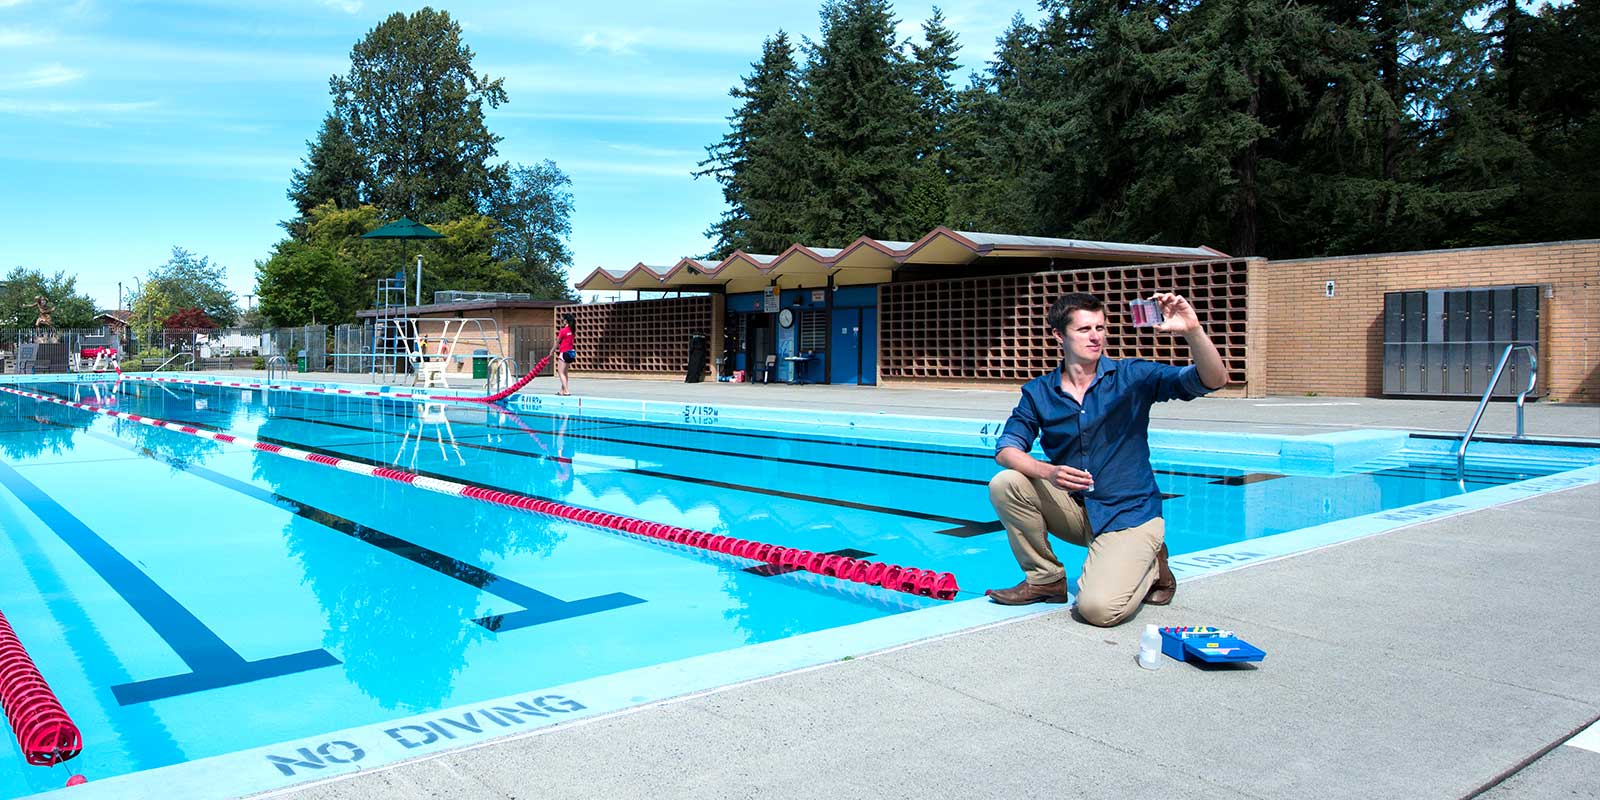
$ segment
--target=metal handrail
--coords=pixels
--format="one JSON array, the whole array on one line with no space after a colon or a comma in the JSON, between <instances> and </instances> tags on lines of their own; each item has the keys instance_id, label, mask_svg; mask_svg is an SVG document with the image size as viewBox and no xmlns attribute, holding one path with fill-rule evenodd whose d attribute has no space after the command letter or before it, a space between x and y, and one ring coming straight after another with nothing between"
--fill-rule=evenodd
<instances>
[{"instance_id":1,"label":"metal handrail","mask_svg":"<svg viewBox=\"0 0 1600 800\"><path fill-rule=\"evenodd\" d=\"M508 356L494 356L489 359L485 390L491 394L504 387L496 386L496 375L503 375L505 385L509 385L518 374L516 360Z\"/></svg>"},{"instance_id":2,"label":"metal handrail","mask_svg":"<svg viewBox=\"0 0 1600 800\"><path fill-rule=\"evenodd\" d=\"M1500 377L1514 350L1527 350L1529 359L1529 373L1527 386L1516 397L1516 433L1514 438L1520 439L1525 438L1524 429L1525 397L1534 390L1537 380L1537 358L1535 346L1527 344L1509 344L1502 354L1490 378L1486 389L1463 437L1457 451L1457 483L1464 483L1464 461L1467 448L1476 431Z\"/></svg>"},{"instance_id":3,"label":"metal handrail","mask_svg":"<svg viewBox=\"0 0 1600 800\"><path fill-rule=\"evenodd\" d=\"M159 372L168 365L182 358L187 357L188 361L182 364L178 369L188 369L192 368L196 360L194 354L187 352L181 352L173 355L156 367L152 372Z\"/></svg>"},{"instance_id":4,"label":"metal handrail","mask_svg":"<svg viewBox=\"0 0 1600 800\"><path fill-rule=\"evenodd\" d=\"M280 354L271 356L266 359L265 364L267 372L267 379L269 383L273 380L275 373L286 380L289 373L289 363L286 357Z\"/></svg>"}]
</instances>

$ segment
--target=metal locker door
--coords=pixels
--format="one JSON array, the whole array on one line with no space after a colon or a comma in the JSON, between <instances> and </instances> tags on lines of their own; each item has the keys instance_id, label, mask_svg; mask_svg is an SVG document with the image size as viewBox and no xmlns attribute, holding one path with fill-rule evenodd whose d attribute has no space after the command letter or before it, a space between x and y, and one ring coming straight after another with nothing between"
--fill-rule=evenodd
<instances>
[{"instance_id":1,"label":"metal locker door","mask_svg":"<svg viewBox=\"0 0 1600 800\"><path fill-rule=\"evenodd\" d=\"M1470 304L1468 329L1470 338L1469 363L1472 370L1472 377L1468 384L1469 394L1481 396L1489 387L1488 383L1500 354L1493 344L1493 333L1492 292L1480 290L1466 293Z\"/></svg>"}]
</instances>

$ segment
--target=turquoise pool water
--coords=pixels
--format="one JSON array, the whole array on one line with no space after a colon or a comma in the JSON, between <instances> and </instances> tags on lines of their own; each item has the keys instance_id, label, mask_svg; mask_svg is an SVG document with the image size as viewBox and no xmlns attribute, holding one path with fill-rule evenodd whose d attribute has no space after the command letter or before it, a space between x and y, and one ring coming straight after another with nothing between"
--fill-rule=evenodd
<instances>
[{"instance_id":1,"label":"turquoise pool water","mask_svg":"<svg viewBox=\"0 0 1600 800\"><path fill-rule=\"evenodd\" d=\"M368 725L404 749L477 733L515 732L590 710L592 703L551 688L930 612L943 603L603 531L21 397L0 393L0 606L88 740L82 757L51 770L25 766L12 738L0 736L0 799L58 788L73 771L96 781ZM934 444L919 436L863 436L816 426L749 427L705 411L674 423L628 419L601 407L584 413L319 395L220 387L64 382L27 384L31 391L356 460L719 534L955 573L968 600L1019 575L985 495L994 462L980 436ZM1557 448L1536 456L1498 450L1473 462L1463 487L1440 446L1423 441L1346 467L1307 469L1281 459L1157 449L1173 557L1516 483L1596 462L1588 450ZM263 774L303 781L372 748L351 738L264 759ZM475 707L452 722L389 724L396 719Z\"/></svg>"}]
</instances>

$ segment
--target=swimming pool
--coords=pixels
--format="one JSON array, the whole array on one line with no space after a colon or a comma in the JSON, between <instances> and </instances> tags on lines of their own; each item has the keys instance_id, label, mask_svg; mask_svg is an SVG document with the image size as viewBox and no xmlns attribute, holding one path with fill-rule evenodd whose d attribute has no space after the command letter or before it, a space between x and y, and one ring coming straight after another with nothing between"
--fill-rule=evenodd
<instances>
[{"instance_id":1,"label":"swimming pool","mask_svg":"<svg viewBox=\"0 0 1600 800\"><path fill-rule=\"evenodd\" d=\"M0 606L88 739L82 757L52 771L23 765L10 738L0 748L0 798L54 789L73 771L92 779L72 796L128 796L130 786L161 785L164 796L216 796L302 781L834 659L1029 612L966 601L1018 579L1016 567L986 499L994 423L854 417L570 398L523 398L508 408L195 384L26 381L19 389L432 477L736 537L955 573L964 590L954 603L830 579L478 502L0 392ZM1465 489L1455 483L1448 442L1386 432L1324 437L1256 437L1161 433L1154 438L1175 570L1186 577L1595 478L1595 449L1476 444Z\"/></svg>"}]
</instances>

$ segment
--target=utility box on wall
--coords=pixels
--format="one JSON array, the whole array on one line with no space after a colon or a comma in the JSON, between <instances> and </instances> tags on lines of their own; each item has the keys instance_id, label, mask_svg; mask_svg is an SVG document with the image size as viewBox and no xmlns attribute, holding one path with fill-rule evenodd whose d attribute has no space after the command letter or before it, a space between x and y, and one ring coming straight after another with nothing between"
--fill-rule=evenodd
<instances>
[{"instance_id":1,"label":"utility box on wall","mask_svg":"<svg viewBox=\"0 0 1600 800\"><path fill-rule=\"evenodd\" d=\"M1541 345L1541 288L1532 285L1478 289L1438 289L1386 293L1384 297L1384 342L1383 393L1390 395L1481 397L1496 366L1507 345L1532 345L1538 353ZM1514 397L1527 386L1529 361L1524 351L1514 353L1492 394L1497 397ZM1540 385L1534 394L1541 397L1547 390Z\"/></svg>"}]
</instances>

